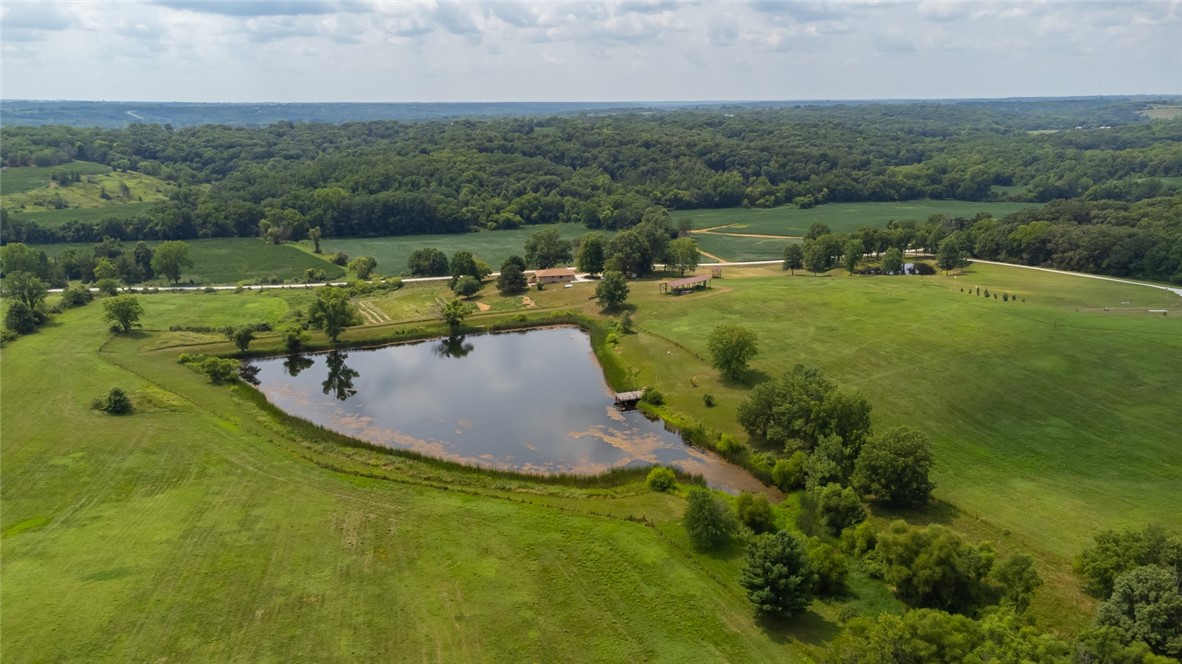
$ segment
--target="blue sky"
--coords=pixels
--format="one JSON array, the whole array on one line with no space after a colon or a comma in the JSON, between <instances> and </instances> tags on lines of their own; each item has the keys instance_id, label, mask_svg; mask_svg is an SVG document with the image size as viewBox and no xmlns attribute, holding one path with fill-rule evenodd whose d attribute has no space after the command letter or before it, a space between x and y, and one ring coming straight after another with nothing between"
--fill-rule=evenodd
<instances>
[{"instance_id":1,"label":"blue sky","mask_svg":"<svg viewBox=\"0 0 1182 664\"><path fill-rule=\"evenodd\" d=\"M290 1L28 2L5 0L2 11L3 98L213 101L544 101L938 98L1182 93L1182 5L1178 2L705 2L378 2Z\"/></svg>"}]
</instances>

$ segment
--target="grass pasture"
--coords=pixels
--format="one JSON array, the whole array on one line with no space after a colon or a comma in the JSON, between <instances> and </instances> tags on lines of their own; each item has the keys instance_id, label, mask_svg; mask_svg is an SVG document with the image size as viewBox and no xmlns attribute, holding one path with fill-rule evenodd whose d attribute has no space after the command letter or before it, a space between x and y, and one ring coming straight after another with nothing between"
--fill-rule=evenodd
<instances>
[{"instance_id":1,"label":"grass pasture","mask_svg":"<svg viewBox=\"0 0 1182 664\"><path fill-rule=\"evenodd\" d=\"M701 229L728 226L723 232L762 234L782 236L803 236L813 223L825 223L835 232L849 232L865 225L881 227L891 220L914 220L920 223L935 214L969 217L985 211L998 218L1025 208L1031 204L932 200L897 202L832 203L804 209L787 206L766 209L750 208L679 210L671 213L675 221L691 219L694 229Z\"/></svg>"},{"instance_id":2,"label":"grass pasture","mask_svg":"<svg viewBox=\"0 0 1182 664\"><path fill-rule=\"evenodd\" d=\"M82 181L60 186L47 180L54 169L30 169L40 171L36 176L45 178L46 184L12 194L7 193L0 199L12 214L23 215L55 211L62 214L64 210L109 209L107 216L126 216L125 206L162 201L175 186L152 176L133 171L119 172L104 172L100 174L82 174ZM45 221L55 220L68 221L75 217L44 216L38 219ZM32 176L18 176L18 186L32 183ZM128 186L128 194L122 194L120 183ZM59 208L53 201L65 202L67 208ZM60 168L67 171L72 170L69 166Z\"/></svg>"},{"instance_id":3,"label":"grass pasture","mask_svg":"<svg viewBox=\"0 0 1182 664\"><path fill-rule=\"evenodd\" d=\"M557 229L564 239L575 240L590 231L580 224L555 224L542 226L529 226L511 230L483 231L474 233L380 237L376 238L326 238L321 241L322 252L328 256L342 250L352 258L367 255L377 259L377 271L382 274L397 275L407 271L407 265L410 254L419 248L438 248L450 257L456 251L467 250L488 262L496 270L511 255L524 256L524 244L531 235L539 231L551 228ZM611 232L600 231L610 238Z\"/></svg>"},{"instance_id":4,"label":"grass pasture","mask_svg":"<svg viewBox=\"0 0 1182 664\"><path fill-rule=\"evenodd\" d=\"M388 661L800 661L819 657L847 605L866 615L900 608L881 584L855 574L842 601L815 603L808 614L784 626L758 624L737 582L742 560L738 547L711 556L691 553L678 520L684 501L634 485L590 490L484 478L415 461L327 445L272 418L239 388L215 387L175 361L179 352L232 350L219 336L165 331L171 325L275 324L313 298L313 290L142 295L146 329L115 338L105 331L100 302L63 313L37 333L11 343L0 355L0 499L1 631L4 660L197 661L377 660ZM660 295L655 278L630 284L636 334L624 335L615 350L636 372L635 381L661 389L671 410L736 433L735 410L753 384L801 362L821 367L842 386L859 388L873 403L876 426L907 424L928 433L935 447L938 504L907 519L947 523L971 536L1035 554L1047 585L1036 594L1034 614L1040 626L1071 632L1090 620L1068 562L1099 529L1156 522L1182 529L1176 506L1182 462L1176 432L1182 429L1182 299L1154 289L1001 266L976 265L966 275L923 277L788 276L776 267L732 269L708 291L681 296ZM723 383L706 361L705 339L715 325L733 322L755 328L762 348L746 383ZM475 300L489 307L473 324L498 315L569 309L595 314L591 283L501 298L489 284ZM396 322L345 331L345 339L379 338L406 320L433 316L442 286L423 282L364 300ZM101 415L87 405L115 384L129 390L138 411L125 419ZM1027 299L1008 303L960 291L978 286ZM780 517L799 509L791 495ZM255 346L276 343L264 334Z\"/></svg>"},{"instance_id":5,"label":"grass pasture","mask_svg":"<svg viewBox=\"0 0 1182 664\"><path fill-rule=\"evenodd\" d=\"M3 353L3 521L2 652L5 660L170 661L295 661L309 658L342 661L742 661L801 660L804 650L835 632L834 608L822 605L793 634L769 633L756 624L736 579L741 558L737 549L706 560L692 555L676 520L681 500L633 486L612 497L579 490L536 487L518 495L495 488L447 491L396 472L391 482L326 470L319 462L378 474L386 470L327 456L262 413L235 388L216 388L174 360L183 347L157 348L171 338L160 327L194 320L215 324L281 317L303 292L144 295L146 331L110 339L97 304L66 312L37 334L18 340ZM116 384L130 391L138 410L125 419L90 411L89 401ZM881 586L858 584L868 606L883 606ZM627 515L646 515L656 527L628 520Z\"/></svg>"},{"instance_id":6,"label":"grass pasture","mask_svg":"<svg viewBox=\"0 0 1182 664\"><path fill-rule=\"evenodd\" d=\"M60 227L71 221L88 222L98 222L109 218L124 219L131 219L147 215L154 204L153 202L135 202L124 204L85 208L74 208L26 211L13 214L11 218L34 222L44 227L51 228Z\"/></svg>"}]
</instances>

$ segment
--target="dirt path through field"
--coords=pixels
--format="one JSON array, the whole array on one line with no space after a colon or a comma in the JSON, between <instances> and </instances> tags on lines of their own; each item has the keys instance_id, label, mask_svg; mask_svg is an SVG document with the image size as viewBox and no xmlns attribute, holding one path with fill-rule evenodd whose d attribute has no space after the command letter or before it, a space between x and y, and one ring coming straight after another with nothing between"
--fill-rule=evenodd
<instances>
[{"instance_id":1,"label":"dirt path through field","mask_svg":"<svg viewBox=\"0 0 1182 664\"><path fill-rule=\"evenodd\" d=\"M733 226L733 224L690 231L691 235L698 234L707 234L764 239L803 239L803 236L780 235L762 234L747 233L727 232L719 232L719 229L724 229Z\"/></svg>"},{"instance_id":2,"label":"dirt path through field","mask_svg":"<svg viewBox=\"0 0 1182 664\"><path fill-rule=\"evenodd\" d=\"M720 263L724 263L729 262L724 259L720 257L710 253L700 248L698 248L699 253L707 257Z\"/></svg>"}]
</instances>

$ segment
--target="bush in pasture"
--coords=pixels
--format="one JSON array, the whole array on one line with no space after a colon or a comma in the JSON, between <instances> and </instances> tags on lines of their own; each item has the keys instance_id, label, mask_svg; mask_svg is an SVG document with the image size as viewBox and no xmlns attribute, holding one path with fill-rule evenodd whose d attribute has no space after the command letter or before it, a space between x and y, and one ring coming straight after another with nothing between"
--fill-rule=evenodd
<instances>
[{"instance_id":1,"label":"bush in pasture","mask_svg":"<svg viewBox=\"0 0 1182 664\"><path fill-rule=\"evenodd\" d=\"M289 325L282 330L281 336L285 349L290 352L296 352L302 349L308 340L308 334L303 328L297 325Z\"/></svg>"},{"instance_id":2,"label":"bush in pasture","mask_svg":"<svg viewBox=\"0 0 1182 664\"><path fill-rule=\"evenodd\" d=\"M633 323L630 312L625 311L622 315L617 324L619 332L623 334L629 334L633 332Z\"/></svg>"},{"instance_id":3,"label":"bush in pasture","mask_svg":"<svg viewBox=\"0 0 1182 664\"><path fill-rule=\"evenodd\" d=\"M804 543L800 537L787 531L782 531L758 539L748 548L746 564L742 572L740 583L747 591L748 597L760 614L785 618L790 617L805 610L811 602L816 581L816 574L810 563Z\"/></svg>"},{"instance_id":4,"label":"bush in pasture","mask_svg":"<svg viewBox=\"0 0 1182 664\"><path fill-rule=\"evenodd\" d=\"M103 302L104 310L104 321L110 323L112 331L127 333L133 327L140 327L140 320L144 314L144 310L137 297L132 295L121 295L109 299Z\"/></svg>"},{"instance_id":5,"label":"bush in pasture","mask_svg":"<svg viewBox=\"0 0 1182 664\"><path fill-rule=\"evenodd\" d=\"M758 346L756 334L746 327L735 325L722 325L713 329L708 338L707 347L711 356L712 365L721 372L726 379L735 381L741 379L747 368L748 363L758 354Z\"/></svg>"},{"instance_id":6,"label":"bush in pasture","mask_svg":"<svg viewBox=\"0 0 1182 664\"><path fill-rule=\"evenodd\" d=\"M648 487L654 491L665 492L673 489L676 485L676 475L671 469L661 466L656 466L648 473L646 481Z\"/></svg>"},{"instance_id":7,"label":"bush in pasture","mask_svg":"<svg viewBox=\"0 0 1182 664\"><path fill-rule=\"evenodd\" d=\"M844 591L846 578L848 574L848 564L845 557L836 548L816 537L812 537L807 540L806 549L809 562L816 575L816 582L813 589L816 594L822 596L832 596L837 595Z\"/></svg>"},{"instance_id":8,"label":"bush in pasture","mask_svg":"<svg viewBox=\"0 0 1182 664\"><path fill-rule=\"evenodd\" d=\"M704 393L702 397L703 403L706 407L713 407L716 405L716 401L712 394L708 393Z\"/></svg>"},{"instance_id":9,"label":"bush in pasture","mask_svg":"<svg viewBox=\"0 0 1182 664\"><path fill-rule=\"evenodd\" d=\"M233 329L228 335L238 349L243 352L247 350L250 344L254 339L254 331L252 327L248 326L244 326Z\"/></svg>"},{"instance_id":10,"label":"bush in pasture","mask_svg":"<svg viewBox=\"0 0 1182 664\"><path fill-rule=\"evenodd\" d=\"M367 256L362 256L348 263L348 268L356 274L358 279L365 280L369 279L377 265L377 261L373 257Z\"/></svg>"},{"instance_id":11,"label":"bush in pasture","mask_svg":"<svg viewBox=\"0 0 1182 664\"><path fill-rule=\"evenodd\" d=\"M991 592L985 581L993 565L994 553L989 543L971 544L963 541L960 535L943 526L933 525L923 528L912 528L902 521L896 521L878 534L874 555L883 567L883 580L894 587L898 596L913 607L937 608L955 612L966 612L978 607Z\"/></svg>"},{"instance_id":12,"label":"bush in pasture","mask_svg":"<svg viewBox=\"0 0 1182 664\"><path fill-rule=\"evenodd\" d=\"M199 364L199 371L209 377L211 383L220 384L233 382L237 379L239 363L235 360L215 357L207 357Z\"/></svg>"},{"instance_id":13,"label":"bush in pasture","mask_svg":"<svg viewBox=\"0 0 1182 664\"><path fill-rule=\"evenodd\" d=\"M765 494L756 494L741 492L736 501L735 506L737 519L756 533L760 534L775 531L776 527L771 506Z\"/></svg>"},{"instance_id":14,"label":"bush in pasture","mask_svg":"<svg viewBox=\"0 0 1182 664\"><path fill-rule=\"evenodd\" d=\"M338 251L330 260L333 264L344 267L348 264L349 260L348 254L343 251Z\"/></svg>"},{"instance_id":15,"label":"bush in pasture","mask_svg":"<svg viewBox=\"0 0 1182 664\"><path fill-rule=\"evenodd\" d=\"M663 393L656 389L651 387L645 389L641 398L646 402L656 406L664 405L665 399Z\"/></svg>"},{"instance_id":16,"label":"bush in pasture","mask_svg":"<svg viewBox=\"0 0 1182 664\"><path fill-rule=\"evenodd\" d=\"M4 322L6 328L18 334L28 334L36 330L40 322L36 310L20 300L12 300L5 311Z\"/></svg>"},{"instance_id":17,"label":"bush in pasture","mask_svg":"<svg viewBox=\"0 0 1182 664\"><path fill-rule=\"evenodd\" d=\"M990 297L990 293L989 289L986 288L984 291L984 297L988 298Z\"/></svg>"},{"instance_id":18,"label":"bush in pasture","mask_svg":"<svg viewBox=\"0 0 1182 664\"><path fill-rule=\"evenodd\" d=\"M804 486L805 476L804 466L808 455L804 451L798 450L788 457L777 459L771 473L776 486L785 491L798 489Z\"/></svg>"},{"instance_id":19,"label":"bush in pasture","mask_svg":"<svg viewBox=\"0 0 1182 664\"><path fill-rule=\"evenodd\" d=\"M728 434L722 434L716 444L715 448L717 452L726 458L733 459L740 457L748 450L747 445L732 436Z\"/></svg>"},{"instance_id":20,"label":"bush in pasture","mask_svg":"<svg viewBox=\"0 0 1182 664\"><path fill-rule=\"evenodd\" d=\"M690 491L686 510L683 517L683 524L691 541L695 547L705 550L718 548L729 541L735 530L736 524L729 508L707 488L696 487Z\"/></svg>"},{"instance_id":21,"label":"bush in pasture","mask_svg":"<svg viewBox=\"0 0 1182 664\"><path fill-rule=\"evenodd\" d=\"M132 403L126 393L120 387L112 387L104 399L99 400L98 408L106 413L114 415L121 415L130 413L132 410Z\"/></svg>"},{"instance_id":22,"label":"bush in pasture","mask_svg":"<svg viewBox=\"0 0 1182 664\"><path fill-rule=\"evenodd\" d=\"M96 285L100 293L110 296L113 296L117 294L119 287L119 283L116 279L110 278L106 278L97 280Z\"/></svg>"},{"instance_id":23,"label":"bush in pasture","mask_svg":"<svg viewBox=\"0 0 1182 664\"><path fill-rule=\"evenodd\" d=\"M467 298L476 294L481 289L481 283L475 277L468 275L463 275L454 281L452 288L453 292L458 296L462 298Z\"/></svg>"},{"instance_id":24,"label":"bush in pasture","mask_svg":"<svg viewBox=\"0 0 1182 664\"><path fill-rule=\"evenodd\" d=\"M833 535L839 535L844 529L862 522L866 519L866 512L856 492L848 487L844 487L837 484L829 484L811 491L811 500L822 525Z\"/></svg>"}]
</instances>

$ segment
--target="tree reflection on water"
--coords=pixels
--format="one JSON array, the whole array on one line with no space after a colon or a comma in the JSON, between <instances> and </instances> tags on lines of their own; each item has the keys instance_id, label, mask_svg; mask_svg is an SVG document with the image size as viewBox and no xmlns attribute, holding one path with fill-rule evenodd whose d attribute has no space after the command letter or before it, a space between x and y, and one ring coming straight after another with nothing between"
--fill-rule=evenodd
<instances>
[{"instance_id":1,"label":"tree reflection on water","mask_svg":"<svg viewBox=\"0 0 1182 664\"><path fill-rule=\"evenodd\" d=\"M353 388L353 379L359 377L359 372L346 365L345 361L348 357L347 353L332 351L326 357L326 364L328 368L328 377L322 384L323 394L333 393L337 400L343 401L356 394L357 390Z\"/></svg>"}]
</instances>

